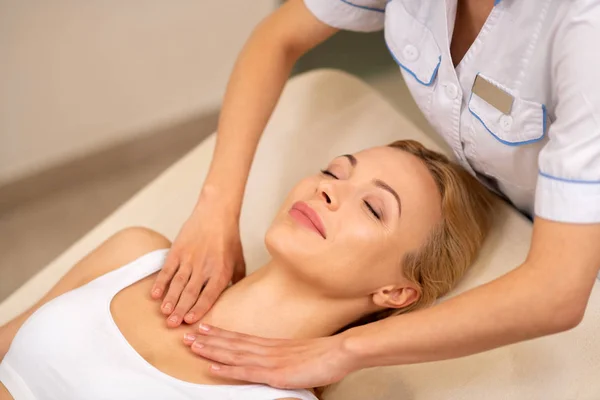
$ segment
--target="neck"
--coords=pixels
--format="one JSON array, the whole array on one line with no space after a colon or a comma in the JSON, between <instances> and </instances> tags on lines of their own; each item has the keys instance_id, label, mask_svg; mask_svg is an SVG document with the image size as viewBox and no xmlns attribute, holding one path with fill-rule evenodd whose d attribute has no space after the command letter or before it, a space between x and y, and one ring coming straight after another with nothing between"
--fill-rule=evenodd
<instances>
[{"instance_id":1,"label":"neck","mask_svg":"<svg viewBox=\"0 0 600 400\"><path fill-rule=\"evenodd\" d=\"M290 269L272 261L224 292L208 314L203 318L203 322L228 330L269 338L286 338L293 339L318 337L330 335L367 313L373 311L369 299L331 299L317 292L313 286L290 273Z\"/></svg>"}]
</instances>

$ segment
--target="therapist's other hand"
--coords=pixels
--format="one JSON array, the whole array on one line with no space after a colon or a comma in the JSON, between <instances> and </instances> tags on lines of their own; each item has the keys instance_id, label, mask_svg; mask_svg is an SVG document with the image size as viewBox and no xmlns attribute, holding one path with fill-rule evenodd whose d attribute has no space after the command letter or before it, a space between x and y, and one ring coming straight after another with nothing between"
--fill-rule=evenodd
<instances>
[{"instance_id":1,"label":"therapist's other hand","mask_svg":"<svg viewBox=\"0 0 600 400\"><path fill-rule=\"evenodd\" d=\"M201 324L197 333L184 335L184 343L190 347L193 353L215 362L209 369L212 374L221 377L263 384L282 389L300 389L324 386L339 381L348 374L360 368L344 345L346 332L328 337L298 340L261 338L232 332Z\"/></svg>"},{"instance_id":2,"label":"therapist's other hand","mask_svg":"<svg viewBox=\"0 0 600 400\"><path fill-rule=\"evenodd\" d=\"M167 316L167 326L177 328L182 322L191 323L199 321L213 305L230 281L237 282L245 276L245 266L239 234L239 227L237 218L216 204L201 200L180 231L169 252L164 265L154 283L151 294L154 299L160 299L166 291L160 310Z\"/></svg>"}]
</instances>

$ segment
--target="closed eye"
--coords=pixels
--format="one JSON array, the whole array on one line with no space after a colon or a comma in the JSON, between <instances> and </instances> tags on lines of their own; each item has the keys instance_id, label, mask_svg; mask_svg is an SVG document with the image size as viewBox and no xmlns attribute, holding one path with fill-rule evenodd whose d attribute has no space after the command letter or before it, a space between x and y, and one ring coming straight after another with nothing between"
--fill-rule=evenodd
<instances>
[{"instance_id":1,"label":"closed eye","mask_svg":"<svg viewBox=\"0 0 600 400\"><path fill-rule=\"evenodd\" d=\"M328 170L321 170L321 173L324 175L329 176L335 179L340 179L337 176L330 171Z\"/></svg>"},{"instance_id":2,"label":"closed eye","mask_svg":"<svg viewBox=\"0 0 600 400\"><path fill-rule=\"evenodd\" d=\"M374 209L368 201L364 200L364 203L367 208L373 215L377 220L381 220L382 219L378 212Z\"/></svg>"}]
</instances>

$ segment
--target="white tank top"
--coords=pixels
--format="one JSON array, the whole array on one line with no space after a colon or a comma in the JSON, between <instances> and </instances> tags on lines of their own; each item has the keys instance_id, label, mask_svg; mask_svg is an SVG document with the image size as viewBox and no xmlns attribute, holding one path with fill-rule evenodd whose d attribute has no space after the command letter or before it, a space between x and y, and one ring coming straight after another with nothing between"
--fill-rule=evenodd
<instances>
[{"instance_id":1,"label":"white tank top","mask_svg":"<svg viewBox=\"0 0 600 400\"><path fill-rule=\"evenodd\" d=\"M114 322L110 310L111 300L119 291L159 270L163 264L168 250L164 249L149 253L119 269L112 271L77 289L64 294L45 304L28 319L17 333L0 367L0 380L16 400L167 400L213 400L217 399L258 400L293 398L304 400L315 400L315 396L307 390L279 390L263 385L202 385L182 381L160 371L150 364L131 347Z\"/></svg>"}]
</instances>

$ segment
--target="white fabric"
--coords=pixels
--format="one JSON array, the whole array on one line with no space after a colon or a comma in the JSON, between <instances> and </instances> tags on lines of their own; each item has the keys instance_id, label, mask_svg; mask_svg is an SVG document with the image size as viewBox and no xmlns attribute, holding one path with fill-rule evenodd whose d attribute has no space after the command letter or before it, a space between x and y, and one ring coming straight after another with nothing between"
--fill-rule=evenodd
<instances>
[{"instance_id":1,"label":"white fabric","mask_svg":"<svg viewBox=\"0 0 600 400\"><path fill-rule=\"evenodd\" d=\"M477 38L455 69L449 51L458 0L305 0L306 5L321 21L338 28L361 31L384 29L386 43L417 103L431 124L448 143L463 166L503 193L520 209L530 215L535 214L548 219L574 223L600 222L600 80L598 76L600 57L595 50L600 39L600 1L528 0L508 0L498 1ZM471 89L478 74L513 96L514 102L509 115L505 115L474 94Z\"/></svg>"},{"instance_id":2,"label":"white fabric","mask_svg":"<svg viewBox=\"0 0 600 400\"><path fill-rule=\"evenodd\" d=\"M0 365L0 380L16 400L99 400L108 399L131 400L163 400L167 399L190 400L263 400L289 398L304 400L316 400L315 396L307 390L279 390L263 385L200 385L179 380L155 368L136 352L121 333L110 312L111 301L118 292L159 270L165 262L168 248L151 252L124 266L108 273L77 289L56 298L35 312L17 333L8 352Z\"/></svg>"},{"instance_id":3,"label":"white fabric","mask_svg":"<svg viewBox=\"0 0 600 400\"><path fill-rule=\"evenodd\" d=\"M248 185L241 220L241 231L245 257L250 271L268 259L262 240L267 227L291 186L300 178L326 165L330 157L405 138L415 139L434 149L439 149L433 141L412 125L378 94L363 83L343 73L328 71L316 71L296 78L288 84L260 144ZM600 282L596 281L582 325L568 332L518 344L462 359L416 365L370 369L353 374L326 391L325 400L405 400L464 400L597 399L600 392L600 382L597 377L600 360ZM215 140L213 136L193 150L125 204L0 305L0 324L23 310L38 299L79 259L117 230L130 226L142 225L152 228L173 238L193 207L210 162ZM526 259L531 235L531 224L520 214L503 205L498 212L496 225L479 259L453 295L503 275Z\"/></svg>"}]
</instances>

